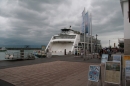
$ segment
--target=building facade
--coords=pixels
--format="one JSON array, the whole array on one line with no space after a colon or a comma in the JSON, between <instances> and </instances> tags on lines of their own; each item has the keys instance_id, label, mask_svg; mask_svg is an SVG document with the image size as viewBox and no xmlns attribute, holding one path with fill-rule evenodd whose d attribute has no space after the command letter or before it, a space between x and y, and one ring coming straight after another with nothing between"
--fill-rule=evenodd
<instances>
[{"instance_id":1,"label":"building facade","mask_svg":"<svg viewBox=\"0 0 130 86\"><path fill-rule=\"evenodd\" d=\"M129 6L130 8L128 0L120 0L122 11L124 18L124 54L126 55L130 55L130 23L129 18L130 20L129 14L130 10L129 12L130 9Z\"/></svg>"}]
</instances>

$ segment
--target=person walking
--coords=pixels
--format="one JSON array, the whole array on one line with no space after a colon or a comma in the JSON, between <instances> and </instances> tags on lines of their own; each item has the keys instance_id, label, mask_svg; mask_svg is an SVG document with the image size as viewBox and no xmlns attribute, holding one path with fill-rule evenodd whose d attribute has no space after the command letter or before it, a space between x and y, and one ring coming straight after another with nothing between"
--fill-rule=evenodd
<instances>
[{"instance_id":1,"label":"person walking","mask_svg":"<svg viewBox=\"0 0 130 86\"><path fill-rule=\"evenodd\" d=\"M110 49L107 49L108 56L108 60L109 62L111 57L111 53Z\"/></svg>"},{"instance_id":2,"label":"person walking","mask_svg":"<svg viewBox=\"0 0 130 86\"><path fill-rule=\"evenodd\" d=\"M100 49L99 53L100 57L101 58L103 51L103 49Z\"/></svg>"},{"instance_id":3,"label":"person walking","mask_svg":"<svg viewBox=\"0 0 130 86\"><path fill-rule=\"evenodd\" d=\"M81 50L81 57L82 59L84 54L82 53L85 51Z\"/></svg>"}]
</instances>

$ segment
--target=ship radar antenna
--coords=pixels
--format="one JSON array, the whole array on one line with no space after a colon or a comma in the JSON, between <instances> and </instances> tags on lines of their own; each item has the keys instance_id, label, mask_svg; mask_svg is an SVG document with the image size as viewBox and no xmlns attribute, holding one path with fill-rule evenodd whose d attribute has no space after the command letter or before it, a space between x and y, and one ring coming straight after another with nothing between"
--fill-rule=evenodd
<instances>
[{"instance_id":1,"label":"ship radar antenna","mask_svg":"<svg viewBox=\"0 0 130 86\"><path fill-rule=\"evenodd\" d=\"M71 24L69 29L73 29L71 27Z\"/></svg>"}]
</instances>

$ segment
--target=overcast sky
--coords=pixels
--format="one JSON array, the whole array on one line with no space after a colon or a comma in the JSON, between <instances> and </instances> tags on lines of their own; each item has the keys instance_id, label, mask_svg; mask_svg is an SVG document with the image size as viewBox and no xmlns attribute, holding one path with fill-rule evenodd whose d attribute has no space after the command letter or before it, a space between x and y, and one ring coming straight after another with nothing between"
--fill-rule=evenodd
<instances>
[{"instance_id":1,"label":"overcast sky","mask_svg":"<svg viewBox=\"0 0 130 86\"><path fill-rule=\"evenodd\" d=\"M60 33L60 29L67 27L67 28L71 25L73 30L81 31L82 12L85 6L87 12L88 11L91 12L92 16L92 21L93 33L94 37L97 33L98 35L98 39L100 39L103 47L108 46L109 44L109 39L112 46L113 46L115 42L117 46L118 40L118 38L123 38L124 36L123 21L123 17L121 8L120 4L120 0L0 0L0 45L4 44L7 45L20 45L24 44L37 45L47 45L53 35L58 34Z\"/></svg>"}]
</instances>

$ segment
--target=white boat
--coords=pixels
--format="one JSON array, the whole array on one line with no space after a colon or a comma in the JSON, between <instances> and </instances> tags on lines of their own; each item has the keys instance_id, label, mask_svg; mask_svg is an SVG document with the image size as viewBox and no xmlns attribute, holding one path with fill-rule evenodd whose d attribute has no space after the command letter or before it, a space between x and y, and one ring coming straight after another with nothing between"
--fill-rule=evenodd
<instances>
[{"instance_id":1,"label":"white boat","mask_svg":"<svg viewBox=\"0 0 130 86\"><path fill-rule=\"evenodd\" d=\"M3 46L0 50L0 52L4 52L8 50L4 47Z\"/></svg>"},{"instance_id":2,"label":"white boat","mask_svg":"<svg viewBox=\"0 0 130 86\"><path fill-rule=\"evenodd\" d=\"M43 50L36 50L34 51L33 52L33 53L36 57L41 58L45 58L46 56L46 52Z\"/></svg>"},{"instance_id":3,"label":"white boat","mask_svg":"<svg viewBox=\"0 0 130 86\"><path fill-rule=\"evenodd\" d=\"M52 37L49 42L45 50L46 51L51 52L52 55L60 55L75 54L77 51L77 53L81 51L83 49L84 45L84 37L83 33L81 33L78 31L76 31L71 29L63 28L65 29L61 29L61 33L57 35L52 36ZM91 43L93 48L93 52L94 51L95 41L96 39L92 36L86 36L86 37L85 41L86 39L85 45L87 49L91 49ZM99 48L101 47L100 40L97 40L97 47ZM91 42L90 39L91 41L91 37L93 37L92 39L92 43ZM88 42L89 39L89 44Z\"/></svg>"}]
</instances>

